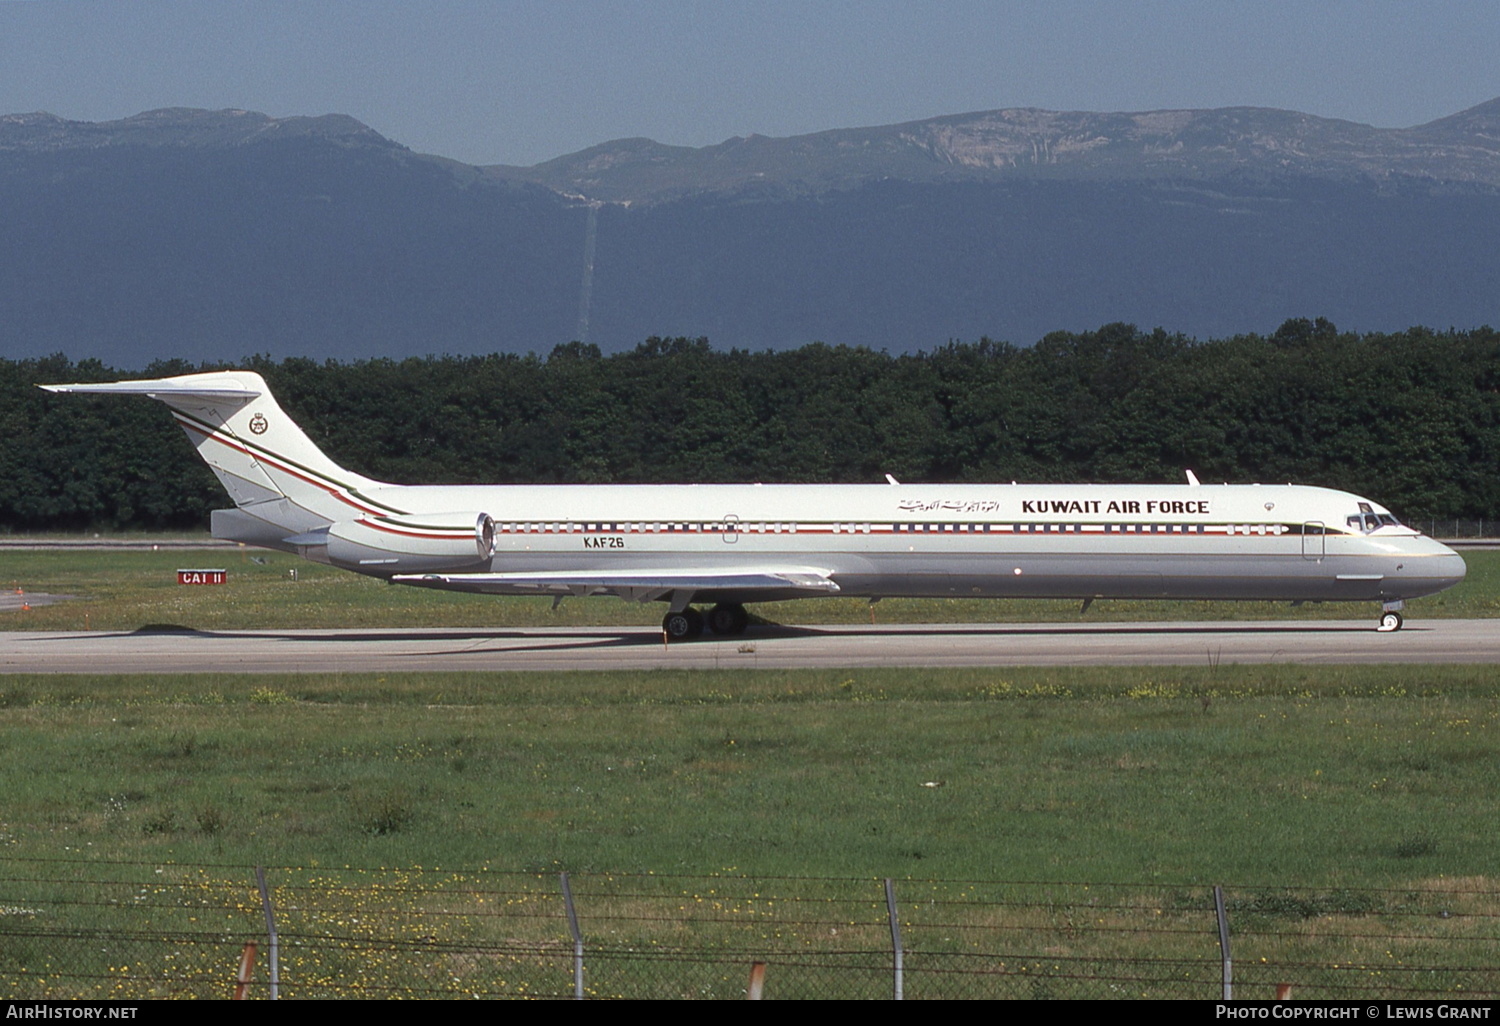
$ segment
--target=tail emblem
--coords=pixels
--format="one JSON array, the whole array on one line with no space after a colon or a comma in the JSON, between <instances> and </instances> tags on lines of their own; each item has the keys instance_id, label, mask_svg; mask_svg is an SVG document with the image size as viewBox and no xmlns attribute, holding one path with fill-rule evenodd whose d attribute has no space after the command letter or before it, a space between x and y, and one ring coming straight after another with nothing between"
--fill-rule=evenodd
<instances>
[{"instance_id":1,"label":"tail emblem","mask_svg":"<svg viewBox=\"0 0 1500 1026\"><path fill-rule=\"evenodd\" d=\"M268 428L268 422L264 415L260 413L256 413L249 422L249 428L251 432L257 435L265 433Z\"/></svg>"}]
</instances>

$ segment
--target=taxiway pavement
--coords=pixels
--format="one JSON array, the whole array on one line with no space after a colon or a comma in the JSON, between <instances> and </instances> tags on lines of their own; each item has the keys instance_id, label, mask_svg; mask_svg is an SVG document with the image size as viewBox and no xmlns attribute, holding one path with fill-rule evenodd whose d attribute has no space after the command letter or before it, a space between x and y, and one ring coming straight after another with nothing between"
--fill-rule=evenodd
<instances>
[{"instance_id":1,"label":"taxiway pavement","mask_svg":"<svg viewBox=\"0 0 1500 1026\"><path fill-rule=\"evenodd\" d=\"M28 592L18 589L14 591L0 591L0 612L18 612L26 609L44 606L71 599L72 595L35 592Z\"/></svg>"},{"instance_id":2,"label":"taxiway pavement","mask_svg":"<svg viewBox=\"0 0 1500 1026\"><path fill-rule=\"evenodd\" d=\"M644 628L535 628L110 632L0 632L0 673L181 673L626 670L736 668L1154 665L1442 663L1500 663L1500 619L1410 621L1400 632L1380 634L1370 621L1210 622L756 627L744 635L664 645L660 633Z\"/></svg>"}]
</instances>

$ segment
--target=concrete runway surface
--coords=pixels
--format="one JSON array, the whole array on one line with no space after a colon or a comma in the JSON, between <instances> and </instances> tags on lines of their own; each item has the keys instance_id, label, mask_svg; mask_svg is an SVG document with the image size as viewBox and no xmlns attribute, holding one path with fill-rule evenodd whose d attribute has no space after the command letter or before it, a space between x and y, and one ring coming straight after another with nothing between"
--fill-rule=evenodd
<instances>
[{"instance_id":1,"label":"concrete runway surface","mask_svg":"<svg viewBox=\"0 0 1500 1026\"><path fill-rule=\"evenodd\" d=\"M647 628L548 628L79 632L0 632L0 673L168 673L615 670L751 668L1132 665L1451 663L1500 663L1500 619L1410 621L1399 633L1378 634L1372 620L1349 621L926 625L754 627L742 637L704 639L664 646L660 633Z\"/></svg>"}]
</instances>

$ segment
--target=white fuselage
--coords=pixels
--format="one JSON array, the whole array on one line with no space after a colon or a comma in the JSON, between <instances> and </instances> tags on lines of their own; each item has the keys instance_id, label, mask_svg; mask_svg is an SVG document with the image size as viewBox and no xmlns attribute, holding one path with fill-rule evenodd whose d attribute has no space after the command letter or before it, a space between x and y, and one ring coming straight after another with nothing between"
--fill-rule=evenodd
<instances>
[{"instance_id":1,"label":"white fuselage","mask_svg":"<svg viewBox=\"0 0 1500 1026\"><path fill-rule=\"evenodd\" d=\"M371 489L367 497L410 513L479 508L496 522L492 572L610 571L793 563L826 567L842 594L863 596L1126 597L1396 601L1442 590L1463 577L1465 564L1452 550L1394 521L1383 508L1346 492L1292 485L901 485L700 485L430 486ZM737 601L740 596L705 593L697 601Z\"/></svg>"}]
</instances>

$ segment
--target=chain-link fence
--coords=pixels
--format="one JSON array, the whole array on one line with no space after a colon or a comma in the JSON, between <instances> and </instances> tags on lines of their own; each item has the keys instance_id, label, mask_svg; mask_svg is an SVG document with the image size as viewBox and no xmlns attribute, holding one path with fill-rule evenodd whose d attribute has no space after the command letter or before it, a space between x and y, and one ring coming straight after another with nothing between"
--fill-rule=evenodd
<instances>
[{"instance_id":1,"label":"chain-link fence","mask_svg":"<svg viewBox=\"0 0 1500 1026\"><path fill-rule=\"evenodd\" d=\"M777 878L495 872L490 870L267 868L264 901L252 867L0 859L0 985L9 999L229 998L248 954L247 998L286 997L744 998L759 971L767 998L1219 998L1225 971L1212 888L972 881ZM1500 994L1500 891L1479 883L1377 890L1224 889L1234 997L1266 999L1287 988L1295 998L1492 998Z\"/></svg>"},{"instance_id":2,"label":"chain-link fence","mask_svg":"<svg viewBox=\"0 0 1500 1026\"><path fill-rule=\"evenodd\" d=\"M1412 522L1410 525L1420 531L1424 531L1431 537L1442 540L1500 539L1500 519L1481 519L1429 518Z\"/></svg>"}]
</instances>

